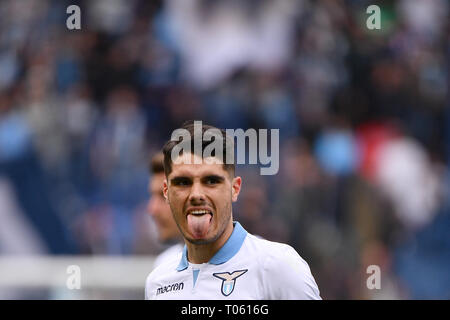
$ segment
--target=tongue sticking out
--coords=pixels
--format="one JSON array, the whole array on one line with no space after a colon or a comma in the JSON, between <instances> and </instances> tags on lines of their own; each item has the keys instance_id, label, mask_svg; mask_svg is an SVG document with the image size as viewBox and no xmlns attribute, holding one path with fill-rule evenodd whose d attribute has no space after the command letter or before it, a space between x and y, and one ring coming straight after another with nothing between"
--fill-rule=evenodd
<instances>
[{"instance_id":1,"label":"tongue sticking out","mask_svg":"<svg viewBox=\"0 0 450 320\"><path fill-rule=\"evenodd\" d=\"M197 215L189 214L187 217L187 222L188 228L190 232L194 237L195 238L200 239L206 237L206 235L209 229L210 224L212 217L210 214Z\"/></svg>"}]
</instances>

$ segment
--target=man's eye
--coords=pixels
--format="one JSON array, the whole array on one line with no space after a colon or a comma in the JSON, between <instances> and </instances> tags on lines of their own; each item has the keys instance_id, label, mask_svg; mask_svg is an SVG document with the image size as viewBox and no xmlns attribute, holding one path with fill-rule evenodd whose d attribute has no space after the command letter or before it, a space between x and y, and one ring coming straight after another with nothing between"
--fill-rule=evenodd
<instances>
[{"instance_id":1,"label":"man's eye","mask_svg":"<svg viewBox=\"0 0 450 320\"><path fill-rule=\"evenodd\" d=\"M182 179L174 181L174 185L180 186L184 186L189 185L189 181L184 179Z\"/></svg>"},{"instance_id":2,"label":"man's eye","mask_svg":"<svg viewBox=\"0 0 450 320\"><path fill-rule=\"evenodd\" d=\"M219 182L219 180L215 178L209 178L206 180L206 184L211 184L209 185L214 184L220 183Z\"/></svg>"}]
</instances>

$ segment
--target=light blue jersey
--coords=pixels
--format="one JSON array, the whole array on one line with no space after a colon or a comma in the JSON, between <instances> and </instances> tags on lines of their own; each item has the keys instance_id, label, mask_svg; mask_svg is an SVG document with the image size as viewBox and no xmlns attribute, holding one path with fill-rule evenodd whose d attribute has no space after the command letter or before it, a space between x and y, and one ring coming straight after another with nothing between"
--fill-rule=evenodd
<instances>
[{"instance_id":1,"label":"light blue jersey","mask_svg":"<svg viewBox=\"0 0 450 320\"><path fill-rule=\"evenodd\" d=\"M162 264L167 260L170 260L172 256L176 256L182 252L183 250L183 245L182 243L178 243L176 244L171 246L159 254L155 259L153 266L155 268Z\"/></svg>"},{"instance_id":2,"label":"light blue jersey","mask_svg":"<svg viewBox=\"0 0 450 320\"><path fill-rule=\"evenodd\" d=\"M250 300L321 299L318 287L307 264L291 246L262 239L248 233L238 222L234 222L234 229L230 237L220 250L213 256L209 262L201 264L192 264L187 259L187 247L185 246L182 253L167 260L151 272L146 281L145 298L150 299L176 300L181 299L190 300L227 299Z\"/></svg>"}]
</instances>

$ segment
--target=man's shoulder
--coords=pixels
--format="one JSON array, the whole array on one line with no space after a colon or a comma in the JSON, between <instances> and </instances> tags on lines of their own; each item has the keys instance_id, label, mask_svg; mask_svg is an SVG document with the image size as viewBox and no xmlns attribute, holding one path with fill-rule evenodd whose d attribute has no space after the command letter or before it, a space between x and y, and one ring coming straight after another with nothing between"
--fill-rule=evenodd
<instances>
[{"instance_id":1,"label":"man's shoulder","mask_svg":"<svg viewBox=\"0 0 450 320\"><path fill-rule=\"evenodd\" d=\"M293 247L285 243L278 242L272 241L250 234L248 236L248 244L249 249L259 256L259 259L262 264L261 266L266 269L270 269L277 268L281 265L285 265L287 263L291 265L308 265L305 261Z\"/></svg>"},{"instance_id":2,"label":"man's shoulder","mask_svg":"<svg viewBox=\"0 0 450 320\"><path fill-rule=\"evenodd\" d=\"M169 275L172 270L174 274L181 258L181 251L177 254L173 254L170 256L166 257L166 259L159 264L155 266L155 268L151 271L147 277L147 284L153 281L156 281L161 278Z\"/></svg>"},{"instance_id":3,"label":"man's shoulder","mask_svg":"<svg viewBox=\"0 0 450 320\"><path fill-rule=\"evenodd\" d=\"M160 265L166 261L170 260L173 256L180 258L180 255L183 249L184 244L182 243L178 243L169 247L159 254L155 259L154 264L154 268L158 267Z\"/></svg>"},{"instance_id":4,"label":"man's shoulder","mask_svg":"<svg viewBox=\"0 0 450 320\"><path fill-rule=\"evenodd\" d=\"M276 256L288 254L298 254L293 247L285 243L277 242L268 240L258 236L252 234L248 234L248 240L247 245L261 254L265 256Z\"/></svg>"},{"instance_id":5,"label":"man's shoulder","mask_svg":"<svg viewBox=\"0 0 450 320\"><path fill-rule=\"evenodd\" d=\"M258 261L258 265L265 281L265 285L267 290L267 296L271 299L320 299L320 293L317 285L308 264L293 247L287 244L267 240L249 234L247 248L254 251L257 256L253 258Z\"/></svg>"},{"instance_id":6,"label":"man's shoulder","mask_svg":"<svg viewBox=\"0 0 450 320\"><path fill-rule=\"evenodd\" d=\"M145 284L145 299L154 299L154 288L160 283L165 281L165 279L170 279L176 273L176 269L179 263L180 259L180 255L173 255L167 259L153 269L149 274L146 279Z\"/></svg>"}]
</instances>

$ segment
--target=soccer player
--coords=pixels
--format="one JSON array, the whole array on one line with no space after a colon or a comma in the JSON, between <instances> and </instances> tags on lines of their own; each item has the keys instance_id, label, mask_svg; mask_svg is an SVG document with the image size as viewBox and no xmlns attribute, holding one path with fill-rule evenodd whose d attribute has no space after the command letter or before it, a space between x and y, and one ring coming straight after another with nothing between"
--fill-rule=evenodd
<instances>
[{"instance_id":1,"label":"soccer player","mask_svg":"<svg viewBox=\"0 0 450 320\"><path fill-rule=\"evenodd\" d=\"M169 246L169 247L157 256L154 263L154 268L172 256L175 256L182 251L183 245L183 240L173 217L169 206L166 202L163 193L163 184L165 179L163 161L164 157L161 151L153 156L150 162L150 170L152 174L149 184L149 191L151 196L148 205L147 210L154 220L157 228L159 242Z\"/></svg>"},{"instance_id":2,"label":"soccer player","mask_svg":"<svg viewBox=\"0 0 450 320\"><path fill-rule=\"evenodd\" d=\"M237 201L242 185L242 178L235 175L235 165L224 160L227 152L234 152L234 147L224 130L220 130L222 136L223 154L216 154L204 158L205 151L212 142L201 138L208 129L219 129L209 126L202 125L200 136L192 123L182 126L190 135L191 152L181 152L173 158L173 149L180 141L168 141L163 148L165 177L163 194L169 204L176 222L185 242L182 255L178 257L172 257L151 272L146 281L145 295L147 299L253 299L257 300L272 299L321 299L318 287L311 273L309 266L291 246L258 238L248 233L240 223L233 220L232 203ZM197 141L201 141L199 150Z\"/></svg>"}]
</instances>

